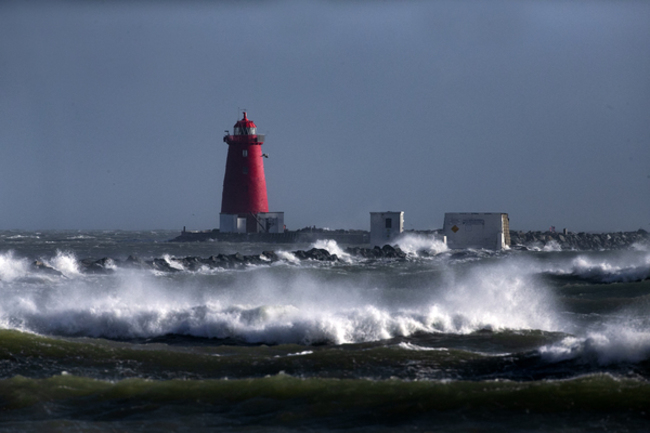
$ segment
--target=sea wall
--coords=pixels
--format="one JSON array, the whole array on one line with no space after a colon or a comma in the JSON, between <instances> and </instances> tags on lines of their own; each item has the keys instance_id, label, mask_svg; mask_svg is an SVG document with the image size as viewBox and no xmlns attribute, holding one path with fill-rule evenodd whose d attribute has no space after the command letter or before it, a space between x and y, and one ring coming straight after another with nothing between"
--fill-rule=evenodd
<instances>
[{"instance_id":1,"label":"sea wall","mask_svg":"<svg viewBox=\"0 0 650 433\"><path fill-rule=\"evenodd\" d=\"M592 233L580 232L576 233L572 232L565 233L533 231L524 232L522 231L510 231L511 244L511 248L521 247L530 248L540 248L570 250L600 250L623 249L628 248L635 244L645 244L650 243L650 236L648 232L640 228L639 230L632 232Z\"/></svg>"},{"instance_id":2,"label":"sea wall","mask_svg":"<svg viewBox=\"0 0 650 433\"><path fill-rule=\"evenodd\" d=\"M222 233L215 229L210 231L184 231L170 242L199 242L211 240L226 242L248 242L252 243L256 242L273 243L307 243L314 242L318 240L327 239L335 240L338 244L365 244L369 242L369 232L360 230L334 230L312 229L303 229L295 231L286 231L282 233Z\"/></svg>"},{"instance_id":3,"label":"sea wall","mask_svg":"<svg viewBox=\"0 0 650 433\"><path fill-rule=\"evenodd\" d=\"M106 257L99 259L88 258L77 261L77 268L79 272L87 274L105 274L114 272L118 268L140 268L167 272L194 271L204 268L210 269L221 268L240 268L252 265L266 265L281 261L304 261L309 260L325 262L340 262L339 256L321 248L312 248L308 250L297 250L291 252L293 259L274 251L264 251L260 254L244 255L238 253L226 255L220 254L205 258L192 256L181 258L167 257L144 260L136 256L129 256L125 261ZM650 235L644 229L633 232L601 233L579 233L525 232L511 231L511 249L586 250L608 250L629 248L636 244L650 246ZM407 260L407 254L397 246L385 245L381 247L368 248L352 245L344 250L345 254L362 259L388 259ZM64 277L61 271L37 259L31 265L32 271ZM439 254L425 250L417 252L421 258ZM458 251L452 253L452 257L462 254L473 253L469 251Z\"/></svg>"},{"instance_id":4,"label":"sea wall","mask_svg":"<svg viewBox=\"0 0 650 433\"><path fill-rule=\"evenodd\" d=\"M565 234L561 232L539 231L510 231L511 248L579 250L592 250L623 249L628 248L635 244L650 244L650 234L642 229L630 232L590 233L584 232L569 232ZM255 242L278 243L309 243L324 239L336 240L338 244L355 245L369 244L369 232L360 230L329 230L314 228L306 228L294 231L287 231L283 233L251 233L247 234L227 233L221 233L217 230L197 232L193 231L184 231L171 242L195 242L211 240L226 242ZM404 232L422 236L441 235L441 230L420 231L413 230Z\"/></svg>"},{"instance_id":5,"label":"sea wall","mask_svg":"<svg viewBox=\"0 0 650 433\"><path fill-rule=\"evenodd\" d=\"M252 265L268 265L280 261L287 261L287 254L279 254L274 251L264 251L260 254L244 255L238 253L213 255L206 258L193 256L183 257L167 257L144 260L139 257L131 255L126 260L122 260L106 257L99 259L88 258L77 261L76 266L79 272L86 274L110 274L119 268L146 269L164 272L196 271L202 269L237 269ZM386 245L381 248L377 246L373 248L349 247L344 252L350 255L366 259L391 259L406 260L407 254L398 247ZM339 257L325 249L313 248L307 250L300 250L292 251L291 254L296 261L305 261L336 262L341 261ZM37 259L31 265L32 270L39 273L65 277L61 271Z\"/></svg>"}]
</instances>

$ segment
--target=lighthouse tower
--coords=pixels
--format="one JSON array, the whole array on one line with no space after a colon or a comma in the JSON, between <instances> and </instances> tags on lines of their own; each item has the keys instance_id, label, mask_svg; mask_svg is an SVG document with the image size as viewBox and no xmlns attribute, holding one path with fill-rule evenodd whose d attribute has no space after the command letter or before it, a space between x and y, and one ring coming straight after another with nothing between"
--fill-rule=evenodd
<instances>
[{"instance_id":1,"label":"lighthouse tower","mask_svg":"<svg viewBox=\"0 0 650 433\"><path fill-rule=\"evenodd\" d=\"M264 135L257 133L257 128L253 121L247 119L247 113L243 111L243 118L235 123L233 134L224 135L223 141L228 144L228 150L222 197L222 204L220 216L220 231L228 233L279 233L284 231L283 212L268 213L268 202L263 160L267 155L262 153L261 147L264 141Z\"/></svg>"}]
</instances>

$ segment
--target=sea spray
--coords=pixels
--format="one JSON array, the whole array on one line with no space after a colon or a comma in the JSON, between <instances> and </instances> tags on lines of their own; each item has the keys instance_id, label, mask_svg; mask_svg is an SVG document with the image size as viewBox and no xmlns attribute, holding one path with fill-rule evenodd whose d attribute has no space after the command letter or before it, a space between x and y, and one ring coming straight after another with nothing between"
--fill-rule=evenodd
<instances>
[{"instance_id":1,"label":"sea spray","mask_svg":"<svg viewBox=\"0 0 650 433\"><path fill-rule=\"evenodd\" d=\"M608 365L622 363L638 363L644 361L650 361L650 320L647 315L650 304L646 299L643 305L621 311L618 315L598 324L591 329L587 329L579 335L570 336L555 344L542 346L539 350L544 360L548 362L559 362L569 360L576 360L582 363L596 363L600 365Z\"/></svg>"},{"instance_id":2,"label":"sea spray","mask_svg":"<svg viewBox=\"0 0 650 433\"><path fill-rule=\"evenodd\" d=\"M615 256L610 252L596 252L588 254L582 253L575 255L571 258L549 262L537 266L537 271L554 275L565 276L570 276L587 281L598 283L608 283L642 281L650 278L650 253L642 250L619 251Z\"/></svg>"},{"instance_id":3,"label":"sea spray","mask_svg":"<svg viewBox=\"0 0 650 433\"><path fill-rule=\"evenodd\" d=\"M555 296L548 286L535 275L535 264L530 261L513 258L512 260L496 262L479 267L471 266L467 271L457 268L446 270L445 281L446 289L433 299L435 309L430 314L440 320L447 332L471 332L481 329L539 329L547 331L567 330L568 323L558 315L559 310Z\"/></svg>"},{"instance_id":4,"label":"sea spray","mask_svg":"<svg viewBox=\"0 0 650 433\"><path fill-rule=\"evenodd\" d=\"M56 256L49 261L47 263L55 269L59 271L68 278L72 277L76 277L80 275L79 267L77 262L77 258L74 253L68 251L66 252L58 250L57 249Z\"/></svg>"},{"instance_id":5,"label":"sea spray","mask_svg":"<svg viewBox=\"0 0 650 433\"><path fill-rule=\"evenodd\" d=\"M439 238L432 236L421 235L410 233L401 233L394 241L403 251L412 256L417 256L418 253L423 251L429 254L436 254L450 250L449 249L446 244Z\"/></svg>"},{"instance_id":6,"label":"sea spray","mask_svg":"<svg viewBox=\"0 0 650 433\"><path fill-rule=\"evenodd\" d=\"M23 258L16 258L13 251L8 251L0 253L0 285L3 282L10 282L16 279L27 275L29 265L27 260Z\"/></svg>"},{"instance_id":7,"label":"sea spray","mask_svg":"<svg viewBox=\"0 0 650 433\"><path fill-rule=\"evenodd\" d=\"M313 248L325 249L331 254L336 254L339 259L345 262L349 263L353 261L352 256L339 247L338 243L334 240L319 240L312 244Z\"/></svg>"},{"instance_id":8,"label":"sea spray","mask_svg":"<svg viewBox=\"0 0 650 433\"><path fill-rule=\"evenodd\" d=\"M420 332L470 333L482 329L532 329L555 330L561 329L552 298L545 287L529 275L522 264L498 263L460 274L448 269L445 283L427 288L426 279L420 288L405 291L392 286L400 282L399 278L383 278L381 273L391 273L391 268L385 268L372 278L329 272L328 268L262 267L245 272L236 271L220 274L201 274L199 279L189 276L171 279L165 274L158 275L136 270L121 270L113 276L89 276L56 286L45 292L17 293L8 299L11 311L4 310L25 328L39 333L114 338L148 338L171 334L223 339L230 338L252 343L287 343L310 344L327 341L336 344L365 342L407 336ZM56 260L68 263L62 255Z\"/></svg>"}]
</instances>

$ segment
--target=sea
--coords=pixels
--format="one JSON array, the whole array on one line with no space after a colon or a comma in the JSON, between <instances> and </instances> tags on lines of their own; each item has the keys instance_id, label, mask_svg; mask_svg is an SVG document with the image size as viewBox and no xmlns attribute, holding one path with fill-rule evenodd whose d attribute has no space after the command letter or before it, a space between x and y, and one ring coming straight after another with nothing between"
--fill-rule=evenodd
<instances>
[{"instance_id":1,"label":"sea","mask_svg":"<svg viewBox=\"0 0 650 433\"><path fill-rule=\"evenodd\" d=\"M409 235L395 241L407 257L371 259L351 255L331 239L303 245L210 242L190 243L169 242L178 232L162 231L0 231L0 432L254 431L575 432L646 432L650 430L650 246L638 243L624 250L564 251L557 246L518 248L500 251L448 250L444 244L427 236ZM223 254L257 254L274 250L280 261L231 267L184 269L174 258ZM174 272L120 266L130 256L168 261ZM299 260L292 251L322 248L339 257L336 261ZM84 273L80 260L110 258L103 273ZM57 272L33 266L38 260Z\"/></svg>"}]
</instances>

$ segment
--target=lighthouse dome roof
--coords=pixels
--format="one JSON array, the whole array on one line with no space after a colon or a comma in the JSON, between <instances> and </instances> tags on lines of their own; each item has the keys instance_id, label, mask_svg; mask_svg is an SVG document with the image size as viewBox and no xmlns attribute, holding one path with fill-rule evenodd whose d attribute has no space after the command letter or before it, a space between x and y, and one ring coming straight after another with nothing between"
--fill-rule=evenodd
<instances>
[{"instance_id":1,"label":"lighthouse dome roof","mask_svg":"<svg viewBox=\"0 0 650 433\"><path fill-rule=\"evenodd\" d=\"M252 121L247 118L247 114L244 110L243 114L243 118L241 120L237 121L234 127L234 135L256 135L256 126L253 121Z\"/></svg>"}]
</instances>

